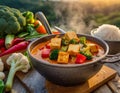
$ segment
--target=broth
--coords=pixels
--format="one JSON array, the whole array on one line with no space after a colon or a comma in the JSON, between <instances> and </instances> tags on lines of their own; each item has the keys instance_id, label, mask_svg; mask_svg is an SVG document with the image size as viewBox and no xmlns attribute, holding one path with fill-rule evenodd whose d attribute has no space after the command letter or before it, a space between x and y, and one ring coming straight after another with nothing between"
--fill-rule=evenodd
<instances>
[{"instance_id":1,"label":"broth","mask_svg":"<svg viewBox=\"0 0 120 93\"><path fill-rule=\"evenodd\" d=\"M48 40L48 41L40 43L33 48L31 52L31 53L35 58L39 59L43 59L53 64L73 64L77 63L78 60L81 63L79 64L89 62L90 62L96 59L104 54L104 50L101 46L94 42L87 40L86 41L86 45L82 44L84 43L81 44L80 42L76 44L70 44L67 46L67 50L65 51L61 50L63 46L62 47L62 42L60 48L57 48L58 46L55 48L55 44L52 46L51 47L52 43L51 45L52 40ZM59 51L57 59L53 59L52 58L52 57L50 58L51 54L52 56L51 52L51 51L53 52L56 48L60 50ZM45 50L49 50L48 52L50 51L49 55L46 55L49 57L45 57L43 56L42 58L42 54L44 50L47 51ZM78 50L76 50L79 46L79 52L75 52ZM89 54L92 54L90 55L84 54L90 52ZM58 42L60 40L55 41L54 39L54 42ZM83 52L83 51L89 51L84 53ZM45 45L50 45L50 47L49 47ZM54 58L54 56L56 56L55 54L53 57ZM61 56L60 54L61 51ZM72 51L69 51L70 50ZM84 59L84 62L83 61Z\"/></svg>"}]
</instances>

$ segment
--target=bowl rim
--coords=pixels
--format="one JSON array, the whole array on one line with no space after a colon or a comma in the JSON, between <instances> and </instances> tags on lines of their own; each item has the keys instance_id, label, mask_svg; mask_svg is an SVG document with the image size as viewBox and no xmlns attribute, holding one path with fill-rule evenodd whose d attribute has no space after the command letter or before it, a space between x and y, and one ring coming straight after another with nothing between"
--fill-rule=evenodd
<instances>
[{"instance_id":1,"label":"bowl rim","mask_svg":"<svg viewBox=\"0 0 120 93\"><path fill-rule=\"evenodd\" d=\"M109 51L109 47L107 43L103 40L99 38L94 37L90 35L84 34L76 34L79 35L83 35L89 37L93 37L91 38L97 39L103 43L106 47L106 52L101 56L95 60L94 60L91 62L89 62L81 64L52 64L45 60L36 58L33 56L32 55L30 49L30 48L34 43L43 38L45 38L49 36L52 36L52 34L50 35L44 36L35 40L30 43L27 49L29 56L30 56L35 60L36 60L37 63L38 61L43 64L46 65L57 67L62 67L60 68L65 67L74 67L72 68L77 67L81 66L79 67L81 67L92 64L98 62L100 62L100 60L104 58L108 53ZM60 35L62 35L61 33ZM101 63L102 63L103 62L101 62Z\"/></svg>"},{"instance_id":2,"label":"bowl rim","mask_svg":"<svg viewBox=\"0 0 120 93\"><path fill-rule=\"evenodd\" d=\"M99 28L95 28L90 31L91 36L99 38L107 42L113 42L120 43L120 40L106 40L101 38L97 36L95 36L94 32Z\"/></svg>"}]
</instances>

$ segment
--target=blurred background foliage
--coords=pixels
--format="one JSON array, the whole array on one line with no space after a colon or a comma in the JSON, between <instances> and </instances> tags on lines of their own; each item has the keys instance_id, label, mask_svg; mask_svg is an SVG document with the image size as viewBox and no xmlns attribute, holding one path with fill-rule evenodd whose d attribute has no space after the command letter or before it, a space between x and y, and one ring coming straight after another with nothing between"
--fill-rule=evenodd
<instances>
[{"instance_id":1,"label":"blurred background foliage","mask_svg":"<svg viewBox=\"0 0 120 93\"><path fill-rule=\"evenodd\" d=\"M41 11L45 14L47 18L50 22L54 22L56 18L55 13L53 8L54 8L53 4L50 3L53 3L48 1L34 0L0 0L0 5L4 5L15 8L19 9L21 11L31 11L35 13L39 11Z\"/></svg>"},{"instance_id":2,"label":"blurred background foliage","mask_svg":"<svg viewBox=\"0 0 120 93\"><path fill-rule=\"evenodd\" d=\"M38 0L0 0L0 5L7 5L7 6L16 8L22 11L26 11L27 10L31 11L35 13L39 11L42 11L46 16L51 26L52 26L56 25L66 30L75 30L76 32L83 33L89 33L91 29L95 28L103 24L112 24L117 26L120 27L120 0L81 0L81 3L79 0L75 2L71 2L57 1L53 0L55 1L44 0L46 1Z\"/></svg>"}]
</instances>

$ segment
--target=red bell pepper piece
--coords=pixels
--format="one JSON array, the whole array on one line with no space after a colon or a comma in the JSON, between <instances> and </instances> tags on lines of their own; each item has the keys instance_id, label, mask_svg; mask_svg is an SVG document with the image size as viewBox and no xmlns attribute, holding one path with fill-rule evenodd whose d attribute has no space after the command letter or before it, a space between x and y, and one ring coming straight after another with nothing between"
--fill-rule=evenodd
<instances>
[{"instance_id":1,"label":"red bell pepper piece","mask_svg":"<svg viewBox=\"0 0 120 93\"><path fill-rule=\"evenodd\" d=\"M5 39L0 39L0 47L4 47L5 45Z\"/></svg>"},{"instance_id":2,"label":"red bell pepper piece","mask_svg":"<svg viewBox=\"0 0 120 93\"><path fill-rule=\"evenodd\" d=\"M50 49L43 49L42 48L41 53L42 58L48 58L50 53Z\"/></svg>"},{"instance_id":3,"label":"red bell pepper piece","mask_svg":"<svg viewBox=\"0 0 120 93\"><path fill-rule=\"evenodd\" d=\"M81 64L85 62L86 58L87 57L81 54L77 54L76 60L75 63L77 64Z\"/></svg>"},{"instance_id":4,"label":"red bell pepper piece","mask_svg":"<svg viewBox=\"0 0 120 93\"><path fill-rule=\"evenodd\" d=\"M49 49L50 49L50 44L48 44L50 43L46 44L46 48Z\"/></svg>"}]
</instances>

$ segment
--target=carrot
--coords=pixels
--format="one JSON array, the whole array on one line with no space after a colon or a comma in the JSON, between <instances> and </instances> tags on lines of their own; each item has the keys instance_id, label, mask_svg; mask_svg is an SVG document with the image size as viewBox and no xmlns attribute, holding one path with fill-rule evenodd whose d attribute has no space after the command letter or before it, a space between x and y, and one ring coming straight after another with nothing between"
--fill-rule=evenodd
<instances>
[{"instance_id":1,"label":"carrot","mask_svg":"<svg viewBox=\"0 0 120 93\"><path fill-rule=\"evenodd\" d=\"M61 33L57 31L53 31L52 34L59 34Z\"/></svg>"},{"instance_id":2,"label":"carrot","mask_svg":"<svg viewBox=\"0 0 120 93\"><path fill-rule=\"evenodd\" d=\"M27 47L29 43L28 41L24 41L22 42L21 42L11 47L2 53L1 52L0 57L5 55L13 53L19 51L25 50Z\"/></svg>"},{"instance_id":3,"label":"carrot","mask_svg":"<svg viewBox=\"0 0 120 93\"><path fill-rule=\"evenodd\" d=\"M36 27L40 25L42 25L42 24L39 20L35 20L34 25Z\"/></svg>"},{"instance_id":4,"label":"carrot","mask_svg":"<svg viewBox=\"0 0 120 93\"><path fill-rule=\"evenodd\" d=\"M46 34L47 32L45 28L39 20L36 20L34 23L35 28L38 33Z\"/></svg>"},{"instance_id":5,"label":"carrot","mask_svg":"<svg viewBox=\"0 0 120 93\"><path fill-rule=\"evenodd\" d=\"M6 46L5 45L5 39L0 39L0 47Z\"/></svg>"},{"instance_id":6,"label":"carrot","mask_svg":"<svg viewBox=\"0 0 120 93\"><path fill-rule=\"evenodd\" d=\"M15 38L12 42L12 46L13 46L23 41L25 41L25 39L21 38Z\"/></svg>"}]
</instances>

